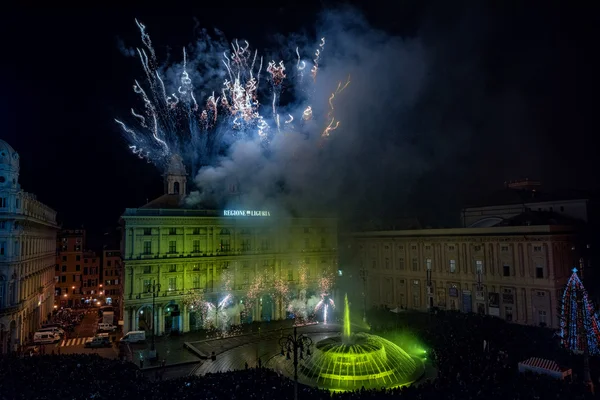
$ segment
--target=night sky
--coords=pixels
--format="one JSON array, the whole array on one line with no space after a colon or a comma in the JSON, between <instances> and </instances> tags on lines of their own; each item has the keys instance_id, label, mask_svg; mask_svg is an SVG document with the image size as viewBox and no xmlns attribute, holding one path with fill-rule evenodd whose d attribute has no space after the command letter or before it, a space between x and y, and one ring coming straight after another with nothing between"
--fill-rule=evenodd
<instances>
[{"instance_id":1,"label":"night sky","mask_svg":"<svg viewBox=\"0 0 600 400\"><path fill-rule=\"evenodd\" d=\"M379 212L389 212L402 203L403 214L415 214L433 224L451 224L463 204L486 192L501 188L505 180L527 177L541 180L547 189L566 188L598 190L598 182L595 178L598 125L596 115L598 101L597 6L545 6L506 5L514 2L494 2L495 7L442 1L400 1L393 11L377 2L369 2L371 9L362 9L371 26L410 40L419 39L429 55L428 84L410 106L410 119L394 120L403 110L385 109L390 118L372 124L373 133L365 129L364 135L378 140L400 129L411 132L392 140L408 143L419 152L419 166L412 167L413 159L397 158L412 173L409 177L372 169L378 177L384 176L381 192L357 183L350 195L366 199L385 197ZM138 60L124 56L117 45L122 41L130 48L141 45L134 17L145 23L157 48L178 48L193 41L194 16L205 29L220 28L229 38L244 37L258 47L267 46L275 34L313 29L320 4L299 9L225 10L191 7L86 10L30 9L3 13L1 28L3 37L1 70L4 80L0 94L0 137L10 143L21 155L21 186L57 211L64 227L85 227L98 233L115 226L125 207L137 207L162 193L162 181L157 168L131 155L113 118L124 115L137 101L131 89L133 80L144 76ZM368 167L378 156L373 146L355 161ZM355 213L379 213L362 209Z\"/></svg>"}]
</instances>

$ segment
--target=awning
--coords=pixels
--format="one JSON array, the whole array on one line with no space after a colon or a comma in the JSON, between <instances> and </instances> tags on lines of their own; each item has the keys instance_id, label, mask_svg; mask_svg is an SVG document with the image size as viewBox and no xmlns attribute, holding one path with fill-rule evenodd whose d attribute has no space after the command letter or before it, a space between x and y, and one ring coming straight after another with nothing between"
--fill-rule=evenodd
<instances>
[{"instance_id":1,"label":"awning","mask_svg":"<svg viewBox=\"0 0 600 400\"><path fill-rule=\"evenodd\" d=\"M571 369L560 367L555 361L534 357L532 357L518 364L519 372L525 372L529 371L532 372L547 375L559 379L563 379L568 376L571 375L572 371Z\"/></svg>"}]
</instances>

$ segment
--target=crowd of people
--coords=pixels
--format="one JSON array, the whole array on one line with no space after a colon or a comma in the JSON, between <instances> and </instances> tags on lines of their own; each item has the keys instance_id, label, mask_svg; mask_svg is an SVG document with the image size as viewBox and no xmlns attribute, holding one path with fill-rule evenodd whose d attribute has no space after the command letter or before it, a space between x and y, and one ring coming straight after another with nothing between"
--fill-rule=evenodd
<instances>
[{"instance_id":1,"label":"crowd of people","mask_svg":"<svg viewBox=\"0 0 600 400\"><path fill-rule=\"evenodd\" d=\"M536 356L571 363L576 376L581 372L576 368L580 360L560 351L550 330L505 323L495 318L455 312L439 312L435 314L407 313L394 318L384 318L390 325L374 324L375 330L385 335L401 326L410 327L412 336L419 338L430 349L429 353L437 370L437 376L409 387L385 390L363 390L355 392L335 393L304 386L299 387L299 399L380 399L396 397L411 399L502 399L568 399L573 400L595 398L581 383L580 377L563 381L540 375L518 373L517 363L531 356ZM135 365L129 362L104 359L92 354L80 355L50 355L20 358L13 356L0 359L0 399L147 399L151 400L174 399L293 399L294 382L267 368L252 368L197 377L186 377L168 380L152 380L145 377Z\"/></svg>"}]
</instances>

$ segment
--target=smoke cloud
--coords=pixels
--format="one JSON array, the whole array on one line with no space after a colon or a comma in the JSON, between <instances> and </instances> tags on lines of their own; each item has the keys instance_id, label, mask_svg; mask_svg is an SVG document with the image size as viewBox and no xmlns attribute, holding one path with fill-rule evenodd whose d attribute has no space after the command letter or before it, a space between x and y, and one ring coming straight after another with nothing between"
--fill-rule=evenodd
<instances>
[{"instance_id":1,"label":"smoke cloud","mask_svg":"<svg viewBox=\"0 0 600 400\"><path fill-rule=\"evenodd\" d=\"M271 137L267 151L261 138L234 141L224 154L197 172L194 182L197 189L187 199L188 206L207 206L240 203L247 207L284 209L301 215L322 214L352 214L362 207L379 208L393 200L379 195L391 181L406 192L409 182L405 177L417 175L428 167L411 143L403 128L403 121L407 120L427 80L428 66L427 53L419 39L402 39L373 28L355 9L345 9L322 13L313 38L297 35L278 38L274 60L284 57L288 70L294 67L296 46L300 54L312 56L322 36L327 43L320 59L316 85L312 85L308 70L301 81L282 90L282 99L290 99L286 104L279 104L282 118L288 114L300 115L309 102L315 114L315 119L300 129L286 130L285 126ZM334 115L340 126L325 139L321 138L330 97L340 83L345 85L350 76L350 83L346 89L334 98ZM206 66L205 58L196 63Z\"/></svg>"}]
</instances>

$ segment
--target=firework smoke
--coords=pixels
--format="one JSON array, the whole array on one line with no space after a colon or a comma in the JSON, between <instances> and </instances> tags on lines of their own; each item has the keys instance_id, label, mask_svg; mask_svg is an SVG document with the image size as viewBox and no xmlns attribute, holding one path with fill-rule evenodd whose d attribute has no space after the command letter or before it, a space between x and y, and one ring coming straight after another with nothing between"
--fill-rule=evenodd
<instances>
[{"instance_id":1,"label":"firework smoke","mask_svg":"<svg viewBox=\"0 0 600 400\"><path fill-rule=\"evenodd\" d=\"M204 32L198 44L181 51L182 64L162 67L144 26L140 24L144 47L138 52L146 73L145 82L138 80L134 87L143 101L129 119L119 119L134 152L161 166L172 151L181 153L195 178L185 204L190 207L223 207L232 202L231 183L236 182L236 199L249 207L257 204L264 208L292 210L300 213L352 209L365 200L361 195L343 196L377 184L379 177L420 169L409 144L379 127L402 126L401 122L410 112L410 105L416 101L426 72L424 54L418 42L393 37L371 28L360 15L350 9L322 14L313 39L295 36L279 40L277 54L258 51L244 40L226 41L221 34L210 36ZM373 154L377 154L377 166L384 172L373 174ZM406 167L397 160L407 160ZM399 110L391 115L389 109Z\"/></svg>"}]
</instances>

